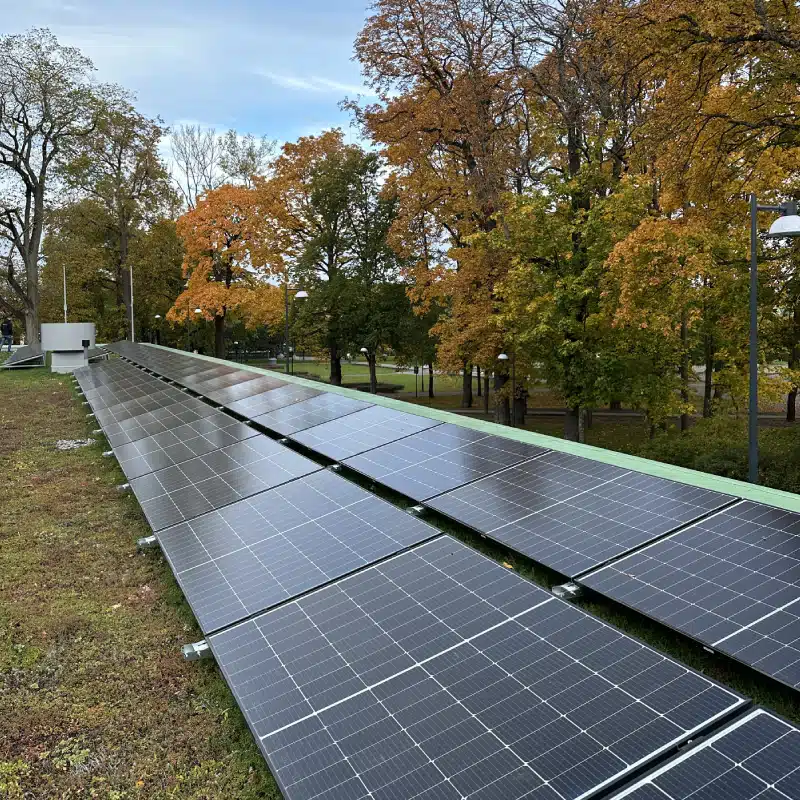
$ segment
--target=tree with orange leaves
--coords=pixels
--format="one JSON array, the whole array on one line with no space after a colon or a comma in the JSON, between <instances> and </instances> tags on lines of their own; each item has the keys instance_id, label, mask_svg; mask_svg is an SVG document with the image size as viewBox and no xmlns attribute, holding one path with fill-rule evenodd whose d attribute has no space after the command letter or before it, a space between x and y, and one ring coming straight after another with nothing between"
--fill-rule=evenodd
<instances>
[{"instance_id":1,"label":"tree with orange leaves","mask_svg":"<svg viewBox=\"0 0 800 800\"><path fill-rule=\"evenodd\" d=\"M186 320L199 307L204 318L214 322L215 356L225 357L225 323L228 313L235 312L251 327L276 323L281 319L281 291L268 281L270 268L260 266L252 256L262 245L265 219L255 191L242 186L225 185L200 197L197 205L178 220L178 232L184 243L185 253L183 269L187 284L168 313L168 319L174 322Z\"/></svg>"}]
</instances>

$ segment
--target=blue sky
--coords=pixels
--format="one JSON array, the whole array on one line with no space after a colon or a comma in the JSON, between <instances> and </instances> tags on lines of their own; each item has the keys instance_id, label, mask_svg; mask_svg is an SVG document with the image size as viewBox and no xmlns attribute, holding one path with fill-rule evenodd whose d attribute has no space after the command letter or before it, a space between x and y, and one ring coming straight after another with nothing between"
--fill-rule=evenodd
<instances>
[{"instance_id":1,"label":"blue sky","mask_svg":"<svg viewBox=\"0 0 800 800\"><path fill-rule=\"evenodd\" d=\"M222 130L231 128L284 141L339 125L348 130L349 117L336 107L342 97L365 93L358 64L352 60L353 42L367 15L367 0L191 0L0 0L0 34L17 33L34 26L50 28L63 43L78 47L96 63L99 80L116 82L137 94L139 110L152 116L159 116L168 124L199 123Z\"/></svg>"}]
</instances>

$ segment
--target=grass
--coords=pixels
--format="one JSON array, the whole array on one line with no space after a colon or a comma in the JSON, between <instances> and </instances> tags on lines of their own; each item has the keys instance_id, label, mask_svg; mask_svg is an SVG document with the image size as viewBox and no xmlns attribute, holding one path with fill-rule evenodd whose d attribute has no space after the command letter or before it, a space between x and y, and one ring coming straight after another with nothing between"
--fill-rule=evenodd
<instances>
[{"instance_id":1,"label":"grass","mask_svg":"<svg viewBox=\"0 0 800 800\"><path fill-rule=\"evenodd\" d=\"M3 477L2 516L0 520L0 798L234 798L246 800L281 797L225 684L213 662L185 663L180 654L181 644L203 638L165 562L155 554L136 555L135 541L150 532L133 497L120 495L114 487L125 479L114 462L103 458L101 444L62 453L53 448L57 439L85 439L89 433L83 407L76 401L69 379L38 369L0 373L0 463Z\"/></svg>"}]
</instances>

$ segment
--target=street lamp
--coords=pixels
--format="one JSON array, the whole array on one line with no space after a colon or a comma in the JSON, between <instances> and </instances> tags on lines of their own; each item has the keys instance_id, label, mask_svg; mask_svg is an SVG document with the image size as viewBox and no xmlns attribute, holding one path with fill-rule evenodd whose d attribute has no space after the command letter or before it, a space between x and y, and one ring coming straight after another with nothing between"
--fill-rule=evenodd
<instances>
[{"instance_id":1,"label":"street lamp","mask_svg":"<svg viewBox=\"0 0 800 800\"><path fill-rule=\"evenodd\" d=\"M285 369L286 374L290 373L289 354L289 291L288 274L284 284L285 304L285 340L284 347ZM300 300L309 298L308 292L301 290L294 295L295 298Z\"/></svg>"},{"instance_id":2,"label":"street lamp","mask_svg":"<svg viewBox=\"0 0 800 800\"><path fill-rule=\"evenodd\" d=\"M161 318L162 318L160 314L154 314L154 318L156 322L156 332L157 342L159 345L161 344L160 339L160 322Z\"/></svg>"},{"instance_id":3,"label":"street lamp","mask_svg":"<svg viewBox=\"0 0 800 800\"><path fill-rule=\"evenodd\" d=\"M749 417L748 479L752 483L758 483L758 327L758 282L757 259L758 230L757 217L758 211L780 213L779 217L770 227L767 238L792 238L800 236L800 217L797 213L797 206L795 200L778 205L759 205L755 194L750 194L751 235L750 306L749 369Z\"/></svg>"},{"instance_id":4,"label":"street lamp","mask_svg":"<svg viewBox=\"0 0 800 800\"><path fill-rule=\"evenodd\" d=\"M510 404L510 414L509 423L513 428L515 425L515 400L516 392L515 369L515 359L512 359L512 374L511 378L512 388ZM509 356L505 353L500 353L498 356L498 361L502 362L504 366L509 359Z\"/></svg>"},{"instance_id":5,"label":"street lamp","mask_svg":"<svg viewBox=\"0 0 800 800\"><path fill-rule=\"evenodd\" d=\"M198 307L199 308L195 308L194 313L196 315L201 315L202 313L202 309ZM199 332L199 321L195 326L195 340L196 338L196 333ZM194 347L195 351L197 351L197 347ZM195 342L195 346L197 344L196 340Z\"/></svg>"}]
</instances>

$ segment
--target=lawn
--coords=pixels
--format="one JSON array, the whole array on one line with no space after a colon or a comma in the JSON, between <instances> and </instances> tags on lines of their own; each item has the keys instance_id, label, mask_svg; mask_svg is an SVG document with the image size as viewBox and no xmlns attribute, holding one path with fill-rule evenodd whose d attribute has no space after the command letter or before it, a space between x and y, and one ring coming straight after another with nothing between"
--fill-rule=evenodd
<instances>
[{"instance_id":1,"label":"lawn","mask_svg":"<svg viewBox=\"0 0 800 800\"><path fill-rule=\"evenodd\" d=\"M39 369L0 373L0 461L4 482L2 519L0 523L0 798L235 798L239 800L281 797L238 710L213 662L185 663L180 655L181 644L203 638L166 564L157 554L136 555L135 539L150 532L133 498L115 491L124 478L113 460L102 458L102 444L60 453L54 446L58 439L85 439L89 433L84 409L77 400L69 379Z\"/></svg>"}]
</instances>

